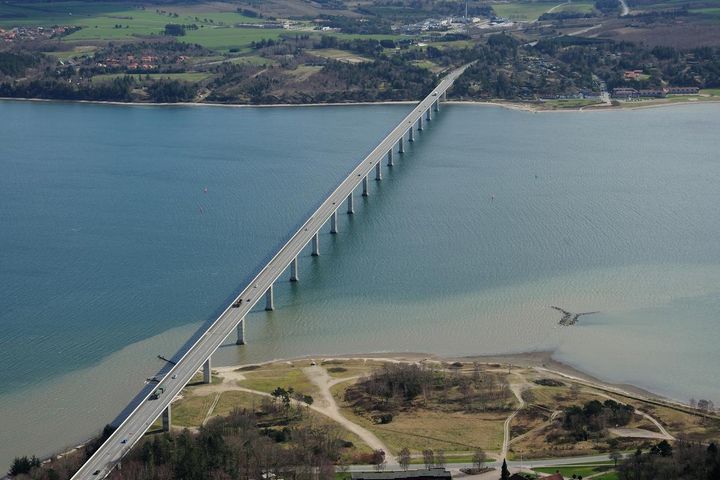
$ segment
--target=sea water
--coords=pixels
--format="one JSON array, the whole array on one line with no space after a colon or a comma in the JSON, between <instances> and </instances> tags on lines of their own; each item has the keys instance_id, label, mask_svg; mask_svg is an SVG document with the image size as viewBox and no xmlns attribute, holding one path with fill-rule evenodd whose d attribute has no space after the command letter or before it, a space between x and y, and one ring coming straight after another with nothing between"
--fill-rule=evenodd
<instances>
[{"instance_id":1,"label":"sea water","mask_svg":"<svg viewBox=\"0 0 720 480\"><path fill-rule=\"evenodd\" d=\"M308 249L300 256L300 283L281 278L275 288L276 311L254 311L247 318L247 345L238 348L231 337L212 358L215 365L251 362L302 355L408 351L461 355L553 350L557 358L608 381L631 383L675 399L708 398L720 404L720 324L720 185L720 105L692 105L658 109L536 114L477 105L446 105L379 182L371 182L369 198L356 196L354 216L340 210L339 234L320 233L321 257L311 257ZM45 455L82 441L110 422L162 364L157 355L171 356L201 325L214 318L345 176L412 107L405 105L269 108L118 106L63 103L0 102L0 427L0 466L21 454ZM584 315L573 327L559 327L560 314L551 305Z\"/></svg>"}]
</instances>

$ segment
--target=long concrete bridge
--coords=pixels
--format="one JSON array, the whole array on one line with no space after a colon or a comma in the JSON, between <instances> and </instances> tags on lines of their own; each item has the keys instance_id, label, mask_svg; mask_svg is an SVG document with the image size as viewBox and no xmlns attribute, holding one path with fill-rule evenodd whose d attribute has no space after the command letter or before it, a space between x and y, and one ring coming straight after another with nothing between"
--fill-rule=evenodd
<instances>
[{"instance_id":1,"label":"long concrete bridge","mask_svg":"<svg viewBox=\"0 0 720 480\"><path fill-rule=\"evenodd\" d=\"M392 167L396 153L401 154L405 151L405 141L415 142L415 130L421 131L440 108L440 101L446 97L446 92L467 67L467 65L448 73L432 92L415 106L411 112L389 133L371 153L360 162L236 298L183 354L158 383L164 390L155 398L153 392L148 393L126 417L113 433L72 478L77 479L94 479L106 477L158 418L162 417L163 429L169 430L171 418L171 402L200 369L203 373L203 382L211 382L211 356L233 331L237 332L237 345L245 344L245 316L259 302L265 300L265 310L274 310L273 284L290 267L290 281L299 281L298 256L308 244L312 242L312 256L320 255L319 232L329 220L331 233L338 233L338 211L343 208L349 214L354 213L354 197L356 189L361 186L363 197L370 194L369 179L373 174L376 181L382 181L383 162Z\"/></svg>"}]
</instances>

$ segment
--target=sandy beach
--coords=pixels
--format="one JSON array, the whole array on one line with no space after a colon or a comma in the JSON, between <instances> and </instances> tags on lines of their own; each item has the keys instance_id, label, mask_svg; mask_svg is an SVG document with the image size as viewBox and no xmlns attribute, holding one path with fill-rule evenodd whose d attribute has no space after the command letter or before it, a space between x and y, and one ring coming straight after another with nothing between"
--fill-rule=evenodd
<instances>
[{"instance_id":1,"label":"sandy beach","mask_svg":"<svg viewBox=\"0 0 720 480\"><path fill-rule=\"evenodd\" d=\"M90 100L66 100L31 98L20 98L0 97L2 101L38 102L49 103L68 103L125 106L202 107L251 108L323 107L385 105L410 105L418 103L414 101L351 102L284 104L227 104L192 102L160 103L144 102L125 102ZM450 105L465 105L498 107L516 111L521 111L531 113L604 112L622 110L634 110L711 103L720 103L720 98L709 97L700 101L689 99L677 102L664 102L660 101L649 104L632 104L626 103L619 106L610 106L603 104L591 105L575 108L550 109L536 103L509 102L494 100L486 101L464 100L447 100L443 103Z\"/></svg>"}]
</instances>

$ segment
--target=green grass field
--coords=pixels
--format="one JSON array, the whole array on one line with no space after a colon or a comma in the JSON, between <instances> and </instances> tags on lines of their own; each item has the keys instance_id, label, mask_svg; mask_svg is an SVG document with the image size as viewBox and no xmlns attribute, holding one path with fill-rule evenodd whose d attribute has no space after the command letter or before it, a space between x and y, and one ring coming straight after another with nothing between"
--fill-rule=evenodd
<instances>
[{"instance_id":1,"label":"green grass field","mask_svg":"<svg viewBox=\"0 0 720 480\"><path fill-rule=\"evenodd\" d=\"M238 23L256 23L262 20L243 16L235 12L223 12L213 11L208 7L206 12L201 6L193 8L177 5L158 5L157 9L164 10L169 13L158 13L155 6L137 7L135 3L111 2L77 2L73 1L25 4L16 1L7 3L0 3L0 25L6 26L19 25L64 25L73 24L100 28L106 25L113 27L117 24L129 26L129 30L148 32L161 30L168 23L194 24L207 26L230 25Z\"/></svg>"},{"instance_id":2,"label":"green grass field","mask_svg":"<svg viewBox=\"0 0 720 480\"><path fill-rule=\"evenodd\" d=\"M109 40L126 40L144 37L161 35L167 23L195 24L201 27L196 30L188 30L186 36L177 38L180 41L199 44L209 48L224 51L234 48L240 49L246 47L253 41L278 37L284 30L278 29L238 28L233 25L240 23L258 23L258 19L243 16L234 12L202 11L201 7L157 6L173 14L158 13L153 7L140 8L124 3L103 3L60 2L56 3L40 3L28 5L0 3L0 26L4 27L30 25L47 26L54 25L74 25L84 27L63 39L70 42Z\"/></svg>"},{"instance_id":3,"label":"green grass field","mask_svg":"<svg viewBox=\"0 0 720 480\"><path fill-rule=\"evenodd\" d=\"M196 43L210 49L222 51L227 51L233 48L239 48L247 47L251 42L266 39L278 39L282 33L287 33L282 29L267 29L245 28L221 27L199 29L195 31L188 31L186 36L181 37L181 41L191 43Z\"/></svg>"},{"instance_id":4,"label":"green grass field","mask_svg":"<svg viewBox=\"0 0 720 480\"><path fill-rule=\"evenodd\" d=\"M573 1L573 2L563 5L554 10L553 12L572 12L589 13L595 10L594 4L591 2L579 2Z\"/></svg>"},{"instance_id":5,"label":"green grass field","mask_svg":"<svg viewBox=\"0 0 720 480\"><path fill-rule=\"evenodd\" d=\"M533 21L538 19L540 15L546 12L552 8L563 3L562 1L551 1L549 2L518 2L497 4L493 4L492 7L497 16L506 18L517 21Z\"/></svg>"},{"instance_id":6,"label":"green grass field","mask_svg":"<svg viewBox=\"0 0 720 480\"><path fill-rule=\"evenodd\" d=\"M720 19L720 8L716 7L711 7L713 8L706 8L690 9L689 11L692 13L705 15L710 16L716 19Z\"/></svg>"},{"instance_id":7,"label":"green grass field","mask_svg":"<svg viewBox=\"0 0 720 480\"><path fill-rule=\"evenodd\" d=\"M574 475L581 476L584 478L591 475L611 470L612 466L608 466L602 465L598 466L592 465L585 465L569 466L541 467L533 469L537 472L551 474L558 471L565 477L571 477Z\"/></svg>"}]
</instances>

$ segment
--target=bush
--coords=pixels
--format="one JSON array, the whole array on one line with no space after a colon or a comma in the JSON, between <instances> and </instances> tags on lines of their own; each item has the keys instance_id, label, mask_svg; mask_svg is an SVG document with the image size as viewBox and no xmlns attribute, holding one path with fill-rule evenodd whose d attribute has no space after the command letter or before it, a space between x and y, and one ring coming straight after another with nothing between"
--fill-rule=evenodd
<instances>
[{"instance_id":1,"label":"bush","mask_svg":"<svg viewBox=\"0 0 720 480\"><path fill-rule=\"evenodd\" d=\"M39 467L41 463L37 457L33 456L29 459L26 455L22 457L16 457L14 460L9 472L9 476L15 476L30 473L31 469L35 467Z\"/></svg>"},{"instance_id":2,"label":"bush","mask_svg":"<svg viewBox=\"0 0 720 480\"><path fill-rule=\"evenodd\" d=\"M186 34L184 26L179 24L166 24L164 31L165 35L174 36L183 36Z\"/></svg>"}]
</instances>

